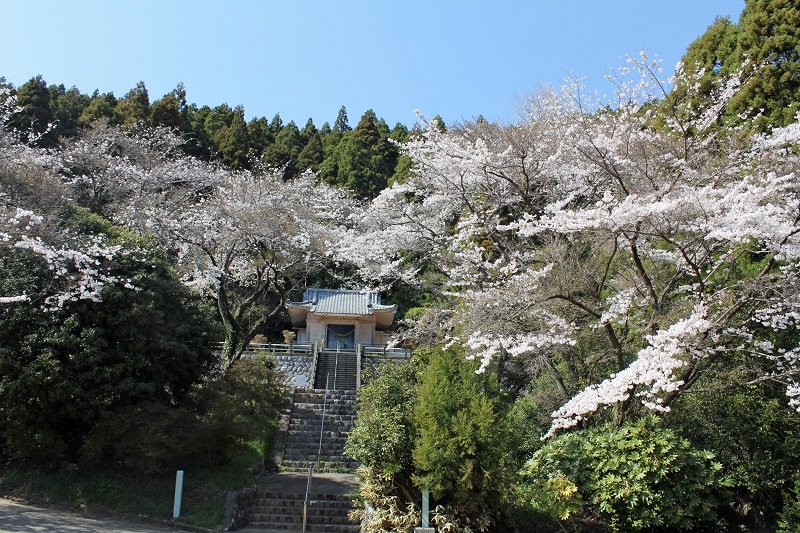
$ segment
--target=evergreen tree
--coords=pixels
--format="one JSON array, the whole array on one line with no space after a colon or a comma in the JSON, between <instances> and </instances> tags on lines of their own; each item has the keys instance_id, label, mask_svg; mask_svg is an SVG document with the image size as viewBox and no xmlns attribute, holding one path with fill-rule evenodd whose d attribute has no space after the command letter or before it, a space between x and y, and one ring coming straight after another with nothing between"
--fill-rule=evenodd
<instances>
[{"instance_id":1,"label":"evergreen tree","mask_svg":"<svg viewBox=\"0 0 800 533\"><path fill-rule=\"evenodd\" d=\"M58 86L53 85L49 86L51 105L55 127L55 134L60 138L69 138L74 136L78 133L80 126L79 120L83 112L91 102L90 96L81 93L77 88L73 87L67 90L65 86L62 84Z\"/></svg>"},{"instance_id":2,"label":"evergreen tree","mask_svg":"<svg viewBox=\"0 0 800 533\"><path fill-rule=\"evenodd\" d=\"M436 349L430 353L430 361L422 374L413 415L414 425L419 433L413 452L417 486L428 486L436 500L451 505L466 515L481 512L480 507L486 505L495 512L502 498L504 481L517 467L510 464L508 454L510 433L506 421L506 410L499 400L496 376L490 373L477 374L478 362L466 360L464 350L453 347L446 350Z\"/></svg>"},{"instance_id":3,"label":"evergreen tree","mask_svg":"<svg viewBox=\"0 0 800 533\"><path fill-rule=\"evenodd\" d=\"M284 177L289 180L298 174L297 157L302 148L302 143L300 131L294 122L290 121L286 126L281 125L279 130L275 137L275 142L264 151L263 162L271 167L279 168L284 167ZM281 122L280 117L276 115L276 118L272 120L276 125Z\"/></svg>"},{"instance_id":4,"label":"evergreen tree","mask_svg":"<svg viewBox=\"0 0 800 533\"><path fill-rule=\"evenodd\" d=\"M233 122L234 111L226 104L222 104L213 108L206 116L204 123L205 134L209 140L211 148L211 153L215 154L220 152L220 146L225 135L227 129Z\"/></svg>"},{"instance_id":5,"label":"evergreen tree","mask_svg":"<svg viewBox=\"0 0 800 533\"><path fill-rule=\"evenodd\" d=\"M146 125L150 124L151 113L149 95L144 82L140 81L136 86L127 93L117 104L117 109L125 126L132 127L140 123Z\"/></svg>"},{"instance_id":6,"label":"evergreen tree","mask_svg":"<svg viewBox=\"0 0 800 533\"><path fill-rule=\"evenodd\" d=\"M232 120L230 126L226 129L219 146L219 150L222 157L222 161L232 169L236 170L249 168L250 164L249 157L249 142L247 124L244 117L244 110L242 106L237 106L234 111Z\"/></svg>"},{"instance_id":7,"label":"evergreen tree","mask_svg":"<svg viewBox=\"0 0 800 533\"><path fill-rule=\"evenodd\" d=\"M49 133L45 135L53 119L53 114L51 108L51 96L46 84L40 74L27 82L17 91L17 105L20 109L12 118L10 125L22 132L24 141L34 141L39 146L45 147L52 146L55 142L55 133Z\"/></svg>"},{"instance_id":8,"label":"evergreen tree","mask_svg":"<svg viewBox=\"0 0 800 533\"><path fill-rule=\"evenodd\" d=\"M181 129L186 142L183 148L186 153L193 156L206 161L210 160L214 152L213 143L206 130L206 120L211 113L211 109L208 105L199 108L194 104L189 104L184 111L185 117Z\"/></svg>"},{"instance_id":9,"label":"evergreen tree","mask_svg":"<svg viewBox=\"0 0 800 533\"><path fill-rule=\"evenodd\" d=\"M411 159L407 155L401 154L398 149L397 160L392 174L387 183L388 186L398 183L403 183L407 180L411 173L412 163ZM391 131L389 137L394 143L405 143L411 140L412 135L408 127L398 122Z\"/></svg>"},{"instance_id":10,"label":"evergreen tree","mask_svg":"<svg viewBox=\"0 0 800 533\"><path fill-rule=\"evenodd\" d=\"M107 93L100 95L96 90L89 103L81 114L78 120L78 124L82 127L87 127L96 122L103 122L111 124L117 124L121 123L121 119L116 107L118 102L113 93Z\"/></svg>"},{"instance_id":11,"label":"evergreen tree","mask_svg":"<svg viewBox=\"0 0 800 533\"><path fill-rule=\"evenodd\" d=\"M182 83L172 91L164 96L161 100L154 102L151 107L151 123L155 126L164 126L177 129L181 127L187 116L186 109L186 93Z\"/></svg>"},{"instance_id":12,"label":"evergreen tree","mask_svg":"<svg viewBox=\"0 0 800 533\"><path fill-rule=\"evenodd\" d=\"M340 109L334 124L333 128L333 132L343 133L352 129L349 125L346 107L343 105Z\"/></svg>"},{"instance_id":13,"label":"evergreen tree","mask_svg":"<svg viewBox=\"0 0 800 533\"><path fill-rule=\"evenodd\" d=\"M267 147L276 141L272 133L267 119L263 117L253 118L248 124L248 130L251 150L256 158L263 156L264 152Z\"/></svg>"},{"instance_id":14,"label":"evergreen tree","mask_svg":"<svg viewBox=\"0 0 800 533\"><path fill-rule=\"evenodd\" d=\"M737 50L739 57L748 57L757 65L764 65L757 72L753 80L746 85L740 101L734 103L732 112L743 112L750 108L763 111L764 120L760 123L778 126L785 126L792 122L800 106L800 5L796 1L780 0L749 0L740 18L741 31Z\"/></svg>"},{"instance_id":15,"label":"evergreen tree","mask_svg":"<svg viewBox=\"0 0 800 533\"><path fill-rule=\"evenodd\" d=\"M331 135L332 131L330 124L327 122L325 122L319 131L320 137L324 139L325 138Z\"/></svg>"},{"instance_id":16,"label":"evergreen tree","mask_svg":"<svg viewBox=\"0 0 800 533\"><path fill-rule=\"evenodd\" d=\"M279 113L272 118L269 126L273 136L277 136L280 132L283 127L283 122L281 118Z\"/></svg>"},{"instance_id":17,"label":"evergreen tree","mask_svg":"<svg viewBox=\"0 0 800 533\"><path fill-rule=\"evenodd\" d=\"M395 145L388 140L389 131L384 122L383 135L380 129L380 123L373 110L368 110L362 117L355 130L345 132L333 152L320 168L320 177L328 183L349 189L357 198L373 198L386 187L397 163L398 151Z\"/></svg>"},{"instance_id":18,"label":"evergreen tree","mask_svg":"<svg viewBox=\"0 0 800 533\"><path fill-rule=\"evenodd\" d=\"M689 46L683 59L686 73L692 75L703 69L700 93L704 99L709 99L714 78L729 76L739 70L746 59L750 62L743 87L731 101L724 116L731 122L740 122L742 116L761 114L754 122L755 127L762 130L774 126L784 126L790 123L800 108L800 5L786 0L747 0L746 6L741 15L738 24L734 24L727 18L719 18L708 28L706 32ZM697 102L697 108L702 107L705 103ZM685 90L679 82L678 91Z\"/></svg>"},{"instance_id":19,"label":"evergreen tree","mask_svg":"<svg viewBox=\"0 0 800 533\"><path fill-rule=\"evenodd\" d=\"M324 159L324 150L319 132L314 125L313 121L310 117L304 129L300 133L302 139L306 142L297 157L297 168L301 171L309 169L316 172Z\"/></svg>"}]
</instances>

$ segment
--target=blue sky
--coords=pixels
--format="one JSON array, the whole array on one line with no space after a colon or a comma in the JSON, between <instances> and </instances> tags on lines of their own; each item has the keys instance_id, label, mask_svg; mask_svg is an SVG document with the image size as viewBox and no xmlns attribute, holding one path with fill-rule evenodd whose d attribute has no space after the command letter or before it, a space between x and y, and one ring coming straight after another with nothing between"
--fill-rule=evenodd
<instances>
[{"instance_id":1,"label":"blue sky","mask_svg":"<svg viewBox=\"0 0 800 533\"><path fill-rule=\"evenodd\" d=\"M351 125L370 107L391 125L415 123L414 108L428 116L441 115L446 123L478 116L513 122L518 99L534 92L539 84L558 84L572 72L585 77L586 85L603 93L609 89L602 75L624 63L624 55L644 50L663 59L665 70L671 72L690 42L703 33L717 16L729 16L735 22L744 6L744 0L518 0L450 1L436 0L370 1L332 0L239 1L169 0L50 0L20 1L3 0L3 15L0 19L0 75L18 86L40 73L48 83L63 83L90 94L94 89L122 96L142 79L153 102L183 81L189 101L202 105L243 105L248 117L281 115L285 123L293 119L301 128L310 116L317 126L334 121L340 106L346 105Z\"/></svg>"}]
</instances>

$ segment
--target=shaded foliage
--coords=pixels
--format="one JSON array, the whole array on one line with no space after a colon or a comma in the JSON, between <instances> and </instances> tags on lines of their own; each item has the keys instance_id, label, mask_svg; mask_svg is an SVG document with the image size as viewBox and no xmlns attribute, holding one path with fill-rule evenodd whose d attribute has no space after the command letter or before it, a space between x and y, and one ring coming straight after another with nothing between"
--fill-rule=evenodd
<instances>
[{"instance_id":1,"label":"shaded foliage","mask_svg":"<svg viewBox=\"0 0 800 533\"><path fill-rule=\"evenodd\" d=\"M276 429L278 410L282 403L282 394L270 362L254 359L246 359L233 364L224 374L195 386L191 392L190 400L179 407L150 402L129 406L117 413L105 413L81 447L82 460L94 462L110 460L144 472L166 472L198 466L214 468L224 464L256 442L262 453L266 454L271 447Z\"/></svg>"},{"instance_id":2,"label":"shaded foliage","mask_svg":"<svg viewBox=\"0 0 800 533\"><path fill-rule=\"evenodd\" d=\"M1 286L3 292L25 288L35 305L12 305L0 317L0 405L0 427L4 455L50 461L74 457L84 438L102 415L145 402L154 402L169 405L185 401L192 386L212 370L215 361L211 347L217 328L199 298L181 283L169 264L165 255L146 240L81 209L74 209L68 221L74 231L86 234L104 234L110 241L123 247L127 253L110 260L109 270L130 280L137 290L111 285L103 289L103 301L73 300L54 312L40 308L50 279L48 269L20 251L3 258Z\"/></svg>"}]
</instances>

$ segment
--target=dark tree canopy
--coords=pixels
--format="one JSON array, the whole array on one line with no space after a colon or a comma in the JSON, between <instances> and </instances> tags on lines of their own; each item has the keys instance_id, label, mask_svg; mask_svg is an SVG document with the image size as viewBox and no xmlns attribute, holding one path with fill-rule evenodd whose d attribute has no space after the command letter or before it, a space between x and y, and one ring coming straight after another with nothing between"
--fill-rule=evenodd
<instances>
[{"instance_id":1,"label":"dark tree canopy","mask_svg":"<svg viewBox=\"0 0 800 533\"><path fill-rule=\"evenodd\" d=\"M356 128L342 133L341 138L320 168L320 178L333 185L348 189L358 198L373 198L388 185L397 165L399 149L389 141L390 132L384 121L378 119L373 110L368 110L361 118Z\"/></svg>"},{"instance_id":2,"label":"dark tree canopy","mask_svg":"<svg viewBox=\"0 0 800 533\"><path fill-rule=\"evenodd\" d=\"M45 461L65 457L73 460L83 440L102 415L145 402L156 402L165 405L181 404L192 386L209 373L213 365L212 345L217 328L209 313L203 310L200 299L182 284L167 260L166 254L147 241L80 208L73 208L68 222L75 231L88 235L105 235L111 242L129 249L130 253L114 260L110 267L120 276L129 277L139 291L109 285L103 292L103 301L80 300L69 303L57 311L44 311L39 306L47 288L47 268L22 250L2 259L3 273L0 283L2 291L26 289L34 305L7 307L0 316L0 442L4 456L29 457ZM147 269L141 268L144 262L152 266Z\"/></svg>"},{"instance_id":3,"label":"dark tree canopy","mask_svg":"<svg viewBox=\"0 0 800 533\"><path fill-rule=\"evenodd\" d=\"M37 145L45 147L52 146L55 137L50 134L44 135L53 119L53 112L51 108L51 96L46 84L41 76L36 76L23 85L17 93L17 105L21 108L12 119L11 126L23 132L25 140L34 141Z\"/></svg>"},{"instance_id":4,"label":"dark tree canopy","mask_svg":"<svg viewBox=\"0 0 800 533\"><path fill-rule=\"evenodd\" d=\"M688 74L704 69L703 84L706 96L711 88L713 79L720 76L729 76L738 71L746 58L751 65L743 72L746 79L743 88L730 104L725 115L727 119L736 122L744 114L751 116L761 113L754 123L760 130L772 126L786 126L793 120L800 107L800 5L790 0L747 0L746 6L741 15L738 23L734 23L728 18L719 18L696 40L688 48L683 60Z\"/></svg>"}]
</instances>

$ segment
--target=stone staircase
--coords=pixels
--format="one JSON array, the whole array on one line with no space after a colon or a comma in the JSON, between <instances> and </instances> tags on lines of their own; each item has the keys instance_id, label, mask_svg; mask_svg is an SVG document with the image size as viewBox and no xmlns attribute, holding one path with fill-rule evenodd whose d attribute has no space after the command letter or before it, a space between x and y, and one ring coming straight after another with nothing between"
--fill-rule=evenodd
<instances>
[{"instance_id":1,"label":"stone staircase","mask_svg":"<svg viewBox=\"0 0 800 533\"><path fill-rule=\"evenodd\" d=\"M326 381L330 390L356 390L357 370L358 360L355 352L340 352L337 357L336 351L322 351L317 356L317 364L314 382L314 389L326 389Z\"/></svg>"},{"instance_id":2,"label":"stone staircase","mask_svg":"<svg viewBox=\"0 0 800 533\"><path fill-rule=\"evenodd\" d=\"M280 467L284 470L305 472L309 466L314 466L316 472L354 470L359 464L344 455L344 446L356 417L356 390L329 390L326 396L325 390L295 389L286 426L277 440ZM320 435L322 431L322 444L320 450ZM323 427L323 409L325 414Z\"/></svg>"},{"instance_id":3,"label":"stone staircase","mask_svg":"<svg viewBox=\"0 0 800 533\"><path fill-rule=\"evenodd\" d=\"M310 533L359 533L360 526L349 521L348 515L354 509L351 495L357 491L358 479L354 474L332 473L338 471L355 469L359 464L344 455L344 444L356 418L356 390L330 390L306 389L294 389L291 403L284 412L282 427L276 440L276 458L282 472L267 475L257 481L258 488L248 514L247 527L242 532L277 533L302 531L308 468L313 466L314 470L306 517L306 531ZM322 445L320 451L320 435L322 431ZM323 410L325 415L323 428Z\"/></svg>"},{"instance_id":4,"label":"stone staircase","mask_svg":"<svg viewBox=\"0 0 800 533\"><path fill-rule=\"evenodd\" d=\"M267 491L256 502L251 511L248 529L266 531L302 531L304 494L271 493ZM349 521L348 515L353 509L352 501L349 497L342 495L335 495L315 494L307 509L306 532L359 533L360 526Z\"/></svg>"}]
</instances>

